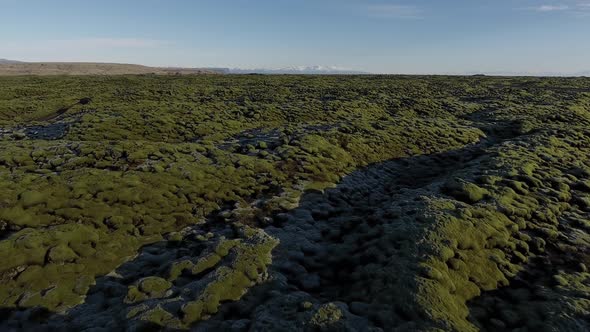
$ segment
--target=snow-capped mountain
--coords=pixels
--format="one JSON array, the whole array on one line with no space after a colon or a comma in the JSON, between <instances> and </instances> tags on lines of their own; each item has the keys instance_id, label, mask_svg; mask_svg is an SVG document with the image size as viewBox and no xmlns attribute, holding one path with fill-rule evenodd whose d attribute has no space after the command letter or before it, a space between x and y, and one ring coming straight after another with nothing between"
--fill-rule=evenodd
<instances>
[{"instance_id":1,"label":"snow-capped mountain","mask_svg":"<svg viewBox=\"0 0 590 332\"><path fill-rule=\"evenodd\" d=\"M263 68L253 69L242 69L236 68L228 70L232 74L295 74L336 75L340 74L341 75L369 74L367 72L357 71L339 67L329 66L293 66L289 67L270 69Z\"/></svg>"}]
</instances>

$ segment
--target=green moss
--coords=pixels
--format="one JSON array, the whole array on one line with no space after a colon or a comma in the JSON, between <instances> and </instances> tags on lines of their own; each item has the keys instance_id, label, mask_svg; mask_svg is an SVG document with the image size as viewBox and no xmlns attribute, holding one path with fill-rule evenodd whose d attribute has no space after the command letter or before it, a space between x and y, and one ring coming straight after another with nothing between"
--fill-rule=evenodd
<instances>
[{"instance_id":1,"label":"green moss","mask_svg":"<svg viewBox=\"0 0 590 332\"><path fill-rule=\"evenodd\" d=\"M143 279L139 283L139 289L143 292L152 296L160 296L164 294L168 290L169 290L172 285L170 282L164 279L156 277L148 277Z\"/></svg>"},{"instance_id":2,"label":"green moss","mask_svg":"<svg viewBox=\"0 0 590 332\"><path fill-rule=\"evenodd\" d=\"M205 257L198 260L197 262L192 268L191 272L196 275L204 271L213 267L218 263L220 262L222 258L219 254L213 253L214 254L210 254ZM228 251L226 251L226 256Z\"/></svg>"},{"instance_id":3,"label":"green moss","mask_svg":"<svg viewBox=\"0 0 590 332\"><path fill-rule=\"evenodd\" d=\"M138 287L134 285L130 286L129 286L127 294L125 300L126 303L134 303L146 300L149 299L147 295L141 291L140 291Z\"/></svg>"},{"instance_id":4,"label":"green moss","mask_svg":"<svg viewBox=\"0 0 590 332\"><path fill-rule=\"evenodd\" d=\"M312 302L306 301L302 303L301 306L304 310L310 310L313 306Z\"/></svg>"},{"instance_id":5,"label":"green moss","mask_svg":"<svg viewBox=\"0 0 590 332\"><path fill-rule=\"evenodd\" d=\"M457 198L457 199L465 201L469 203L476 203L480 201L489 195L489 192L485 189L480 187L473 183L467 183L455 180L453 180L444 185L449 194Z\"/></svg>"},{"instance_id":6,"label":"green moss","mask_svg":"<svg viewBox=\"0 0 590 332\"><path fill-rule=\"evenodd\" d=\"M45 193L34 191L27 191L20 194L20 199L21 203L24 208L29 208L33 206L41 204L46 202L47 198L47 194Z\"/></svg>"},{"instance_id":7,"label":"green moss","mask_svg":"<svg viewBox=\"0 0 590 332\"><path fill-rule=\"evenodd\" d=\"M142 312L145 312L148 308L148 306L143 304L142 305L138 305L131 308L128 312L126 316L127 319L131 319L135 317Z\"/></svg>"},{"instance_id":8,"label":"green moss","mask_svg":"<svg viewBox=\"0 0 590 332\"><path fill-rule=\"evenodd\" d=\"M321 327L326 327L332 325L337 322L343 317L343 313L339 307L332 303L327 303L329 304L322 305L314 314L311 319L311 324Z\"/></svg>"},{"instance_id":9,"label":"green moss","mask_svg":"<svg viewBox=\"0 0 590 332\"><path fill-rule=\"evenodd\" d=\"M141 315L141 320L156 324L160 326L166 326L172 328L177 328L181 327L181 323L176 319L174 315L160 307L155 307L157 308L152 309Z\"/></svg>"},{"instance_id":10,"label":"green moss","mask_svg":"<svg viewBox=\"0 0 590 332\"><path fill-rule=\"evenodd\" d=\"M537 255L567 238L558 227L568 224L586 225L589 166L587 81L580 79L550 79L442 77L259 77L223 76L217 77L76 77L0 78L0 128L11 129L48 124L40 120L83 95L92 97L92 111L81 106L70 110L62 119L71 126L61 140L31 140L24 134L0 135L0 227L11 233L0 242L0 273L4 281L0 287L0 299L6 308L41 306L53 311L63 311L81 302L96 277L108 274L147 244L163 240L164 236L182 246L180 231L223 207L256 203L254 207L225 215L220 222L266 223L264 216L296 207L303 190L326 191L347 175L370 164L417 155L441 156L442 152L453 150L460 159L433 180L433 186L421 188L433 211L426 215L419 213L407 224L430 227L421 252L411 256L428 266L424 274L416 278L426 317L445 322L446 329L469 330L465 301L491 288L503 286L532 255ZM267 240L255 243L257 231L248 231L236 241L201 237L211 254L195 262L189 256L170 266L168 281L173 283L185 270L215 280L186 307L186 323L201 320L214 313L221 302L239 298L250 285L263 280L271 246ZM225 149L224 143L249 133L251 156ZM177 326L167 311L158 309L146 315L147 320L166 326ZM485 135L478 127L484 128L490 139L481 143L483 154L463 155L466 144L475 143ZM396 291L384 291L393 277L378 287L381 305L398 301ZM130 300L139 301L163 291L145 292L138 283L128 289ZM437 200L432 193L448 172L456 181L445 186L446 200ZM366 280L362 289L349 291L362 299L373 285L372 275L356 273ZM281 136L274 142L257 136L256 129L274 128ZM397 263L399 251L380 250L375 256L388 255L388 262ZM566 275L570 287L583 287ZM133 318L150 311L146 308L134 313ZM358 239L370 249L372 240ZM566 214L578 214L573 218L563 223ZM524 240L523 231L535 236Z\"/></svg>"},{"instance_id":11,"label":"green moss","mask_svg":"<svg viewBox=\"0 0 590 332\"><path fill-rule=\"evenodd\" d=\"M226 256L232 248L239 244L239 240L226 240L224 239L220 241L215 250L216 254L222 257Z\"/></svg>"},{"instance_id":12,"label":"green moss","mask_svg":"<svg viewBox=\"0 0 590 332\"><path fill-rule=\"evenodd\" d=\"M74 251L68 246L64 244L61 244L57 246L49 249L48 256L50 262L57 263L62 263L73 262L78 257Z\"/></svg>"},{"instance_id":13,"label":"green moss","mask_svg":"<svg viewBox=\"0 0 590 332\"><path fill-rule=\"evenodd\" d=\"M169 276L169 280L175 280L181 275L184 270L188 270L192 268L194 266L192 262L189 260L181 260L183 261L175 262L173 263L170 269Z\"/></svg>"},{"instance_id":14,"label":"green moss","mask_svg":"<svg viewBox=\"0 0 590 332\"><path fill-rule=\"evenodd\" d=\"M275 239L267 235L262 230L250 231L253 230L246 227L244 235L246 239L242 241L238 241L232 240L231 248L235 251L235 256L228 266L221 266L215 270L213 279L199 295L197 299L182 306L183 317L182 319L185 324L191 324L202 319L208 315L216 313L221 302L226 301L236 301L240 299L249 287L257 283L260 276L264 274L266 270L266 266L271 263L271 251L278 243Z\"/></svg>"}]
</instances>

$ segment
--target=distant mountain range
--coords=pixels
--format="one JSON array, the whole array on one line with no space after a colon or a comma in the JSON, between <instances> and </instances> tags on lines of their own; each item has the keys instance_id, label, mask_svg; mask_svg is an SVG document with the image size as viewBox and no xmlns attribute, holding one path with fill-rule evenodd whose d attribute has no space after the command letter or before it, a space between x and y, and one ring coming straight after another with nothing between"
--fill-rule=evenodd
<instances>
[{"instance_id":1,"label":"distant mountain range","mask_svg":"<svg viewBox=\"0 0 590 332\"><path fill-rule=\"evenodd\" d=\"M152 67L134 64L106 63L62 62L25 62L0 58L0 76L27 75L132 75L145 74L168 75L215 74L254 74L277 75L283 74L298 75L359 75L372 73L330 66L299 66L295 67L247 69L237 68L193 68L171 67ZM491 76L567 76L571 77L580 76L590 77L590 69L573 73L543 72L510 72L506 71L486 72L449 73L445 75L474 75L483 74Z\"/></svg>"},{"instance_id":2,"label":"distant mountain range","mask_svg":"<svg viewBox=\"0 0 590 332\"><path fill-rule=\"evenodd\" d=\"M298 67L289 67L273 69L265 69L261 68L257 69L242 69L236 68L232 69L228 69L228 73L233 74L293 74L316 75L347 75L370 74L367 72L358 71L336 67L324 66L300 66Z\"/></svg>"},{"instance_id":3,"label":"distant mountain range","mask_svg":"<svg viewBox=\"0 0 590 332\"><path fill-rule=\"evenodd\" d=\"M180 75L193 74L287 74L310 75L346 75L369 74L365 72L350 70L337 67L321 66L312 66L290 67L271 69L208 68L187 68L165 67L153 67L131 64L107 63L61 62L24 62L4 59L0 59L0 76L15 75L115 75L138 74Z\"/></svg>"}]
</instances>

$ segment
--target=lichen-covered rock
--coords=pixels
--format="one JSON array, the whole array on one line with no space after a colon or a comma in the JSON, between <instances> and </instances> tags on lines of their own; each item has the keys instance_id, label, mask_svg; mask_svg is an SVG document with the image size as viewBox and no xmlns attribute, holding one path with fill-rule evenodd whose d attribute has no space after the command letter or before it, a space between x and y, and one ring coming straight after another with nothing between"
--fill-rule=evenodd
<instances>
[{"instance_id":1,"label":"lichen-covered rock","mask_svg":"<svg viewBox=\"0 0 590 332\"><path fill-rule=\"evenodd\" d=\"M224 301L238 301L250 287L264 280L266 272L266 267L271 261L271 252L279 242L262 231L246 227L242 230L245 236L244 240L222 240L216 248L216 253L227 254L233 249L235 257L231 258L227 266L222 266L218 268L207 277L210 281L197 295L197 299L183 305L182 309L183 315L182 319L185 324L191 324L217 312L219 304Z\"/></svg>"},{"instance_id":2,"label":"lichen-covered rock","mask_svg":"<svg viewBox=\"0 0 590 332\"><path fill-rule=\"evenodd\" d=\"M338 322L343 316L343 314L339 307L332 303L328 303L320 307L314 314L311 319L311 324L315 325L322 328L325 328Z\"/></svg>"},{"instance_id":3,"label":"lichen-covered rock","mask_svg":"<svg viewBox=\"0 0 590 332\"><path fill-rule=\"evenodd\" d=\"M135 285L130 286L126 298L126 302L131 303L142 301L147 299L160 298L167 296L170 289L173 285L168 280L158 277L148 277L143 279L142 279Z\"/></svg>"}]
</instances>

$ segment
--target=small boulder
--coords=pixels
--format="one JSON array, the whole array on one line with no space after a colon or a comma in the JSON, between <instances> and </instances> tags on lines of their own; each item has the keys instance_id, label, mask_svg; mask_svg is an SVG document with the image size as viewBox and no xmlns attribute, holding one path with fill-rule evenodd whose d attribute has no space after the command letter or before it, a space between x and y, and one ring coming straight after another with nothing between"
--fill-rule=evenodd
<instances>
[{"instance_id":1,"label":"small boulder","mask_svg":"<svg viewBox=\"0 0 590 332\"><path fill-rule=\"evenodd\" d=\"M328 303L321 306L316 312L311 319L311 323L319 327L326 327L332 325L337 322L343 317L343 313L339 307L333 303Z\"/></svg>"}]
</instances>

